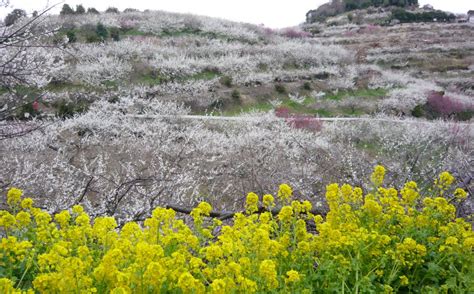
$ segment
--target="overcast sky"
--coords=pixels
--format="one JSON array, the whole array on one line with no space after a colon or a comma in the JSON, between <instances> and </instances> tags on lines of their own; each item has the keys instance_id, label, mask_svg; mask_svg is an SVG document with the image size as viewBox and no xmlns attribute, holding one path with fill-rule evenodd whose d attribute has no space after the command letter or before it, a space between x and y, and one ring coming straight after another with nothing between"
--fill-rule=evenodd
<instances>
[{"instance_id":1,"label":"overcast sky","mask_svg":"<svg viewBox=\"0 0 474 294\"><path fill-rule=\"evenodd\" d=\"M73 7L81 3L85 8L92 7L102 11L111 6L116 7L122 10L126 8L136 8L142 10L147 9L189 13L204 15L257 24L263 24L269 27L279 28L293 26L300 24L305 21L305 15L308 10L317 8L321 4L328 2L328 0L294 0L290 1L286 0L210 0L136 0L132 1L120 0L82 0L76 1L72 0L63 2L59 5L55 12L58 13L63 3L67 3ZM419 0L421 6L428 3L436 7L434 8L457 13L465 13L469 10L474 8L474 0ZM12 8L21 8L30 12L43 8L49 4L59 3L61 1L31 0L10 0L10 8L6 9L0 8L0 17L4 17Z\"/></svg>"}]
</instances>

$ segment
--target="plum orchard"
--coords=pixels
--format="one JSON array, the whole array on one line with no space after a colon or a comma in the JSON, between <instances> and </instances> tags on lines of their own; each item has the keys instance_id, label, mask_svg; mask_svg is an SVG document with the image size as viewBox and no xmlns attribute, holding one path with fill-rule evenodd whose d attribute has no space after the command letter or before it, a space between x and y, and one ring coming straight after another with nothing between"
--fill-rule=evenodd
<instances>
[{"instance_id":1,"label":"plum orchard","mask_svg":"<svg viewBox=\"0 0 474 294\"><path fill-rule=\"evenodd\" d=\"M33 206L31 198L21 198L22 191L12 187L7 194L8 211L0 211L0 225L2 237L0 245L0 292L5 293L27 292L59 293L153 293L170 291L179 293L228 292L286 292L311 293L316 291L339 292L343 291L386 293L405 291L473 291L474 271L474 234L470 223L456 216L455 206L451 202L464 200L468 196L464 190L451 188L455 178L447 172L442 173L426 195L420 195L416 182L407 182L401 190L381 187L386 170L378 165L371 177L371 187L365 191L358 187L334 184L327 186L326 198L330 211L324 216L312 214L310 201L292 201L292 188L285 184L281 185L276 197L268 194L261 197L254 193L248 193L244 212L235 214L232 224L224 225L219 219L209 218L213 207L204 201L192 210L193 225L189 225L177 217L174 210L157 207L143 225L131 221L118 230L115 218L98 216L93 222L80 205L53 215Z\"/></svg>"}]
</instances>

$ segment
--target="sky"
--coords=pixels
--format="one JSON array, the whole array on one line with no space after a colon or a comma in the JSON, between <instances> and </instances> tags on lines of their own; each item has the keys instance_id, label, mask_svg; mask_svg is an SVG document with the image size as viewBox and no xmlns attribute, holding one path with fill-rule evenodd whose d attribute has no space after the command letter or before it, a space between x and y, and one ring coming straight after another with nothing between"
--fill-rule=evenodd
<instances>
[{"instance_id":1,"label":"sky","mask_svg":"<svg viewBox=\"0 0 474 294\"><path fill-rule=\"evenodd\" d=\"M28 12L35 10L40 10L49 5L60 3L55 10L57 14L62 6L65 2L74 8L77 4L83 4L84 8L93 7L101 11L111 6L119 8L121 10L128 8L159 10L174 12L190 13L222 18L237 21L259 24L263 24L268 27L279 28L295 26L305 21L305 15L307 11L317 8L318 6L327 2L328 0L252 0L149 0L136 0L132 1L122 0L81 0L77 1L73 0L66 1L28 0L10 0L10 6L8 9L0 8L0 17L3 17L14 8L19 8L24 9ZM474 0L419 0L420 5L429 4L433 5L435 8L456 13L465 13L469 10L474 9Z\"/></svg>"}]
</instances>

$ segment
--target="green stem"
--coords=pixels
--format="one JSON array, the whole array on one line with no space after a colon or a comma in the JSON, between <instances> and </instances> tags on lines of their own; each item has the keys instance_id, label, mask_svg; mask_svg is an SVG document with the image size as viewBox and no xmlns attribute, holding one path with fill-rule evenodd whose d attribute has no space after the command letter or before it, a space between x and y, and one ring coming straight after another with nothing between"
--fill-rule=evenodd
<instances>
[{"instance_id":1,"label":"green stem","mask_svg":"<svg viewBox=\"0 0 474 294\"><path fill-rule=\"evenodd\" d=\"M23 273L23 274L16 287L17 288L19 288L24 278L30 267L29 265L28 265Z\"/></svg>"},{"instance_id":2,"label":"green stem","mask_svg":"<svg viewBox=\"0 0 474 294\"><path fill-rule=\"evenodd\" d=\"M367 273L364 277L368 277L371 273L378 269L382 264L383 263L380 263L378 264L368 272Z\"/></svg>"},{"instance_id":3,"label":"green stem","mask_svg":"<svg viewBox=\"0 0 474 294\"><path fill-rule=\"evenodd\" d=\"M355 289L355 293L358 294L359 292L359 264L358 262L360 253L358 250L356 260L356 274Z\"/></svg>"},{"instance_id":4,"label":"green stem","mask_svg":"<svg viewBox=\"0 0 474 294\"><path fill-rule=\"evenodd\" d=\"M393 280L395 276L398 271L398 261L396 261L388 277L388 282L386 283L390 285Z\"/></svg>"}]
</instances>

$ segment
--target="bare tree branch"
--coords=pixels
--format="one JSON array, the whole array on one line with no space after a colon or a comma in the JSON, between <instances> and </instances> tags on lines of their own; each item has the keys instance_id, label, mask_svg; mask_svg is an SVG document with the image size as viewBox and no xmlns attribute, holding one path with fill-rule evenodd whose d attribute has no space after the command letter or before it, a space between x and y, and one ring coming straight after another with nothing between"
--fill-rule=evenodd
<instances>
[{"instance_id":1,"label":"bare tree branch","mask_svg":"<svg viewBox=\"0 0 474 294\"><path fill-rule=\"evenodd\" d=\"M213 218L217 218L221 220L227 220L232 218L238 213L245 213L244 211L232 212L225 212L211 211L209 215L209 216ZM182 207L173 205L167 205L166 207L167 209L171 209L177 212L190 215L192 211L192 209ZM260 214L266 212L271 212L273 216L274 216L278 215L281 210L281 208L277 208L269 210L267 208L263 207L259 207L257 212L255 213ZM325 211L313 209L309 213L316 215L325 215L326 213Z\"/></svg>"}]
</instances>

